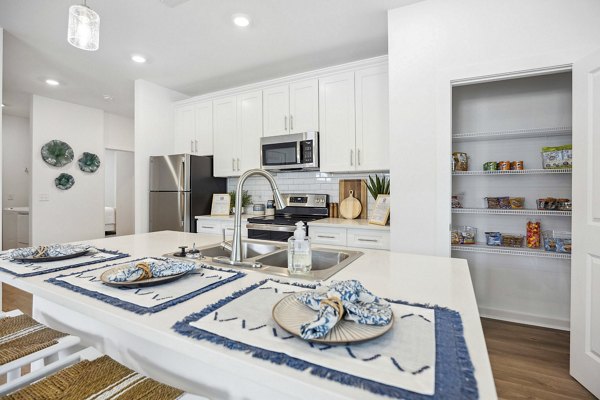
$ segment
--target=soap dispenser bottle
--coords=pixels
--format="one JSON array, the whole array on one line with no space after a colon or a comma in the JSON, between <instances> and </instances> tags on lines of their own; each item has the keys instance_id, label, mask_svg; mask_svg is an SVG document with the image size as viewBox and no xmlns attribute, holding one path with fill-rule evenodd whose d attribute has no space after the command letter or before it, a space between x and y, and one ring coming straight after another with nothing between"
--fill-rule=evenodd
<instances>
[{"instance_id":1,"label":"soap dispenser bottle","mask_svg":"<svg viewBox=\"0 0 600 400\"><path fill-rule=\"evenodd\" d=\"M303 274L309 272L312 266L312 260L310 238L307 237L303 222L300 221L296 223L296 229L293 236L288 239L288 270L290 274Z\"/></svg>"}]
</instances>

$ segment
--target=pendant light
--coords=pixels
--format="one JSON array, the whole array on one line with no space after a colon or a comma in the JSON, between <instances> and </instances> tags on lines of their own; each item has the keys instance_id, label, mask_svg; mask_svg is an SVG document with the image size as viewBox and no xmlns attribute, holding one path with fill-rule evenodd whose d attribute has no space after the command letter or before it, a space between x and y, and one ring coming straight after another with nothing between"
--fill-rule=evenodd
<instances>
[{"instance_id":1,"label":"pendant light","mask_svg":"<svg viewBox=\"0 0 600 400\"><path fill-rule=\"evenodd\" d=\"M68 42L75 47L83 50L94 51L98 50L99 46L99 32L100 18L97 13L87 6L86 0L82 5L74 5L69 8L68 35Z\"/></svg>"}]
</instances>

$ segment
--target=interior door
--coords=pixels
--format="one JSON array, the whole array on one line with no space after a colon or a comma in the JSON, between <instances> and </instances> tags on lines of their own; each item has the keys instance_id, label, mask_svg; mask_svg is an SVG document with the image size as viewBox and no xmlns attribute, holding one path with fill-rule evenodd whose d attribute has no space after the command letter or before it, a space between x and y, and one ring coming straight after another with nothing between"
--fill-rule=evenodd
<instances>
[{"instance_id":1,"label":"interior door","mask_svg":"<svg viewBox=\"0 0 600 400\"><path fill-rule=\"evenodd\" d=\"M236 170L237 168L235 156L237 152L234 147L236 144L236 125L237 121L236 96L219 99L213 102L214 150L214 175L217 177L226 177L240 175Z\"/></svg>"},{"instance_id":2,"label":"interior door","mask_svg":"<svg viewBox=\"0 0 600 400\"><path fill-rule=\"evenodd\" d=\"M252 168L260 168L260 138L262 137L263 127L262 92L257 91L237 96L238 118L237 117L238 129L238 147L237 164L240 173Z\"/></svg>"},{"instance_id":3,"label":"interior door","mask_svg":"<svg viewBox=\"0 0 600 400\"><path fill-rule=\"evenodd\" d=\"M286 134L290 133L289 128L289 89L288 85L284 85L267 89L263 91L264 102L264 136L273 136Z\"/></svg>"},{"instance_id":4,"label":"interior door","mask_svg":"<svg viewBox=\"0 0 600 400\"><path fill-rule=\"evenodd\" d=\"M289 92L290 102L290 114L289 129L290 133L299 133L315 131L319 130L318 90L318 79L311 79L290 84Z\"/></svg>"},{"instance_id":5,"label":"interior door","mask_svg":"<svg viewBox=\"0 0 600 400\"><path fill-rule=\"evenodd\" d=\"M573 145L574 152L573 183L573 246L571 277L571 323L570 374L596 396L600 398L600 51L574 64L573 75Z\"/></svg>"}]
</instances>

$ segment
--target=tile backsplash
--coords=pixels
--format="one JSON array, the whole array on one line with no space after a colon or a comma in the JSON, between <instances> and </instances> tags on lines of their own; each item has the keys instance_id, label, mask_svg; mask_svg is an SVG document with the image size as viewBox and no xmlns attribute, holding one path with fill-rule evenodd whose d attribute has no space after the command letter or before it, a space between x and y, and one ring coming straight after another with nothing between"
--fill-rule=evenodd
<instances>
[{"instance_id":1,"label":"tile backsplash","mask_svg":"<svg viewBox=\"0 0 600 400\"><path fill-rule=\"evenodd\" d=\"M284 172L275 174L275 179L282 193L304 193L325 194L329 195L329 201L339 203L339 179L364 179L368 180L369 173L360 173L352 174L338 173L334 174L315 171L306 171L304 172ZM244 187L252 197L254 204L265 203L269 200L273 199L272 192L268 183L263 177L255 176L257 177L251 177L245 182ZM238 182L238 178L228 178L228 192L234 191ZM370 215L375 202L369 193L368 198L368 214ZM389 172L381 173L381 172L376 175L384 175L389 178ZM375 172L370 174L374 176Z\"/></svg>"}]
</instances>

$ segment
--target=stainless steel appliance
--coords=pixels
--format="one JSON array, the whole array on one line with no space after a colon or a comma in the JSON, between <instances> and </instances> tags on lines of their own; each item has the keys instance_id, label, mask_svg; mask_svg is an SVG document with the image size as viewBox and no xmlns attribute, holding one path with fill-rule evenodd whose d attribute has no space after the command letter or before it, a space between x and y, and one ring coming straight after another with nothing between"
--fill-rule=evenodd
<instances>
[{"instance_id":1,"label":"stainless steel appliance","mask_svg":"<svg viewBox=\"0 0 600 400\"><path fill-rule=\"evenodd\" d=\"M312 221L328 217L328 196L324 194L283 194L286 207L282 209L277 209L274 216L250 217L246 226L248 230L248 238L278 241L285 241L292 236L295 229L295 225L299 220L306 224ZM309 234L308 225L306 225L307 234Z\"/></svg>"},{"instance_id":2,"label":"stainless steel appliance","mask_svg":"<svg viewBox=\"0 0 600 400\"><path fill-rule=\"evenodd\" d=\"M195 232L195 216L210 214L213 194L218 193L227 193L227 179L213 177L213 157L196 156L187 154L176 154L178 155L156 156L150 157L150 184L149 227L151 232L165 230Z\"/></svg>"},{"instance_id":3,"label":"stainless steel appliance","mask_svg":"<svg viewBox=\"0 0 600 400\"><path fill-rule=\"evenodd\" d=\"M265 137L261 138L261 168L267 170L319 170L319 132L306 132L304 133Z\"/></svg>"}]
</instances>

